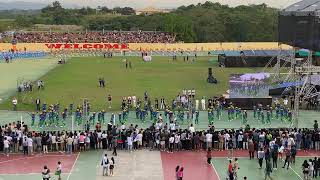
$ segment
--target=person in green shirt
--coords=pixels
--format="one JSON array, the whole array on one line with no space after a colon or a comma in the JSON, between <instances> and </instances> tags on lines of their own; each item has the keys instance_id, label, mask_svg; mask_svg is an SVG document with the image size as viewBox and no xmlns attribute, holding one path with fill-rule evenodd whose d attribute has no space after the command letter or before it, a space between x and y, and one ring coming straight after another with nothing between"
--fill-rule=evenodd
<instances>
[{"instance_id":1,"label":"person in green shirt","mask_svg":"<svg viewBox=\"0 0 320 180\"><path fill-rule=\"evenodd\" d=\"M219 102L217 104L216 110L217 114L215 115L217 115L217 119L220 120L221 116L221 106Z\"/></svg>"},{"instance_id":2,"label":"person in green shirt","mask_svg":"<svg viewBox=\"0 0 320 180\"><path fill-rule=\"evenodd\" d=\"M283 120L284 112L284 110L281 106L280 113L280 119L282 123L284 119Z\"/></svg>"},{"instance_id":3,"label":"person in green shirt","mask_svg":"<svg viewBox=\"0 0 320 180\"><path fill-rule=\"evenodd\" d=\"M230 122L232 118L231 115L231 108L229 106L227 110L228 115L228 119Z\"/></svg>"},{"instance_id":4,"label":"person in green shirt","mask_svg":"<svg viewBox=\"0 0 320 180\"><path fill-rule=\"evenodd\" d=\"M267 114L266 123L269 124L271 124L271 113L269 109L267 112Z\"/></svg>"},{"instance_id":5,"label":"person in green shirt","mask_svg":"<svg viewBox=\"0 0 320 180\"><path fill-rule=\"evenodd\" d=\"M196 111L195 122L195 124L199 124L199 111Z\"/></svg>"},{"instance_id":6,"label":"person in green shirt","mask_svg":"<svg viewBox=\"0 0 320 180\"><path fill-rule=\"evenodd\" d=\"M257 107L255 106L253 106L254 118L258 117L257 116Z\"/></svg>"},{"instance_id":7,"label":"person in green shirt","mask_svg":"<svg viewBox=\"0 0 320 180\"><path fill-rule=\"evenodd\" d=\"M265 123L264 118L265 116L263 111L262 110L260 115L261 117L261 121L264 125Z\"/></svg>"},{"instance_id":8,"label":"person in green shirt","mask_svg":"<svg viewBox=\"0 0 320 180\"><path fill-rule=\"evenodd\" d=\"M243 124L247 124L247 112L245 109L242 114Z\"/></svg>"},{"instance_id":9,"label":"person in green shirt","mask_svg":"<svg viewBox=\"0 0 320 180\"><path fill-rule=\"evenodd\" d=\"M257 112L257 117L259 121L261 117L261 111L258 107Z\"/></svg>"},{"instance_id":10,"label":"person in green shirt","mask_svg":"<svg viewBox=\"0 0 320 180\"><path fill-rule=\"evenodd\" d=\"M268 160L266 161L265 176L265 180L268 178L272 180L274 178L271 177L272 169L271 163L270 160Z\"/></svg>"}]
</instances>

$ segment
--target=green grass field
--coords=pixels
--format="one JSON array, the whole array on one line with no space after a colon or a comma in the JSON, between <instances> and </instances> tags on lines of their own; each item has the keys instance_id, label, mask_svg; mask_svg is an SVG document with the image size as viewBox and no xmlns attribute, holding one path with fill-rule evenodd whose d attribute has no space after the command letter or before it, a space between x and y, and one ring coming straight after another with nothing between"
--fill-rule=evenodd
<instances>
[{"instance_id":1,"label":"green grass field","mask_svg":"<svg viewBox=\"0 0 320 180\"><path fill-rule=\"evenodd\" d=\"M132 62L133 69L126 69L123 60L119 57L115 57L111 59L106 59L99 57L82 57L70 59L65 65L57 66L42 77L41 78L45 83L45 90L40 91L36 90L30 93L25 93L15 94L19 101L18 110L34 110L34 103L36 98L40 97L42 101L48 104L59 103L63 106L68 106L70 103L81 104L82 98L88 98L94 110L106 109L106 98L109 93L113 96L113 111L119 110L122 96L130 96L134 95L142 98L144 91L148 91L149 95L152 99L163 96L171 101L183 89L189 89L196 88L196 97L220 95L224 93L228 88L229 74L236 73L245 73L258 71L260 69L248 68L220 68L214 63L208 61L213 57L198 57L197 62L184 62L180 57L176 62L172 62L170 57L154 57L152 62L143 62L140 57L129 57L128 60ZM208 67L213 67L213 72L219 82L217 85L208 84L206 81L208 71ZM11 109L11 97L0 105L0 109ZM98 88L98 77L103 77L106 81L106 88Z\"/></svg>"},{"instance_id":2,"label":"green grass field","mask_svg":"<svg viewBox=\"0 0 320 180\"><path fill-rule=\"evenodd\" d=\"M45 58L43 59L36 59L34 60L32 59L14 60L13 63L2 63L0 60L0 99L7 99L8 98L16 93L17 87L17 82L20 81L34 81L45 74L52 69L57 65L57 60L52 58ZM1 104L1 100L0 101Z\"/></svg>"}]
</instances>

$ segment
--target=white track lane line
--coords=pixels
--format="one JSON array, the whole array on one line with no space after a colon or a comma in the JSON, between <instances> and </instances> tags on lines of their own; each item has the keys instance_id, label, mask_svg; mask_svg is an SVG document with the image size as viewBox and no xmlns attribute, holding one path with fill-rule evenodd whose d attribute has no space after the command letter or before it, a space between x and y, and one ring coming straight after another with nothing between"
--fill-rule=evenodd
<instances>
[{"instance_id":1,"label":"white track lane line","mask_svg":"<svg viewBox=\"0 0 320 180\"><path fill-rule=\"evenodd\" d=\"M76 164L76 162L77 162L80 155L80 151L77 155L76 160L74 162L69 174L67 178L67 180L69 180L69 179Z\"/></svg>"}]
</instances>

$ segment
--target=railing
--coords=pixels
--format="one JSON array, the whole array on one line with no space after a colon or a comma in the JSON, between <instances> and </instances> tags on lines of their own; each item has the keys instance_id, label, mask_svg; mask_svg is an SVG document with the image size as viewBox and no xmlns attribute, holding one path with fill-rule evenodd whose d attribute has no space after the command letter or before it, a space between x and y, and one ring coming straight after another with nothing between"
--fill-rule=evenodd
<instances>
[{"instance_id":1,"label":"railing","mask_svg":"<svg viewBox=\"0 0 320 180\"><path fill-rule=\"evenodd\" d=\"M48 55L46 52L42 51L38 51L34 52L4 52L0 53L0 60L4 60L7 59L11 60L16 59L35 58L39 58L44 57Z\"/></svg>"}]
</instances>

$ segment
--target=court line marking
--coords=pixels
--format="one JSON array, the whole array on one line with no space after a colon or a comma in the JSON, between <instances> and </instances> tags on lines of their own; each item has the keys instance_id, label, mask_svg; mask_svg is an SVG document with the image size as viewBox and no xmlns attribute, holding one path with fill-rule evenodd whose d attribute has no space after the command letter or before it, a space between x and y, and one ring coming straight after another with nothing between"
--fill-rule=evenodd
<instances>
[{"instance_id":1,"label":"court line marking","mask_svg":"<svg viewBox=\"0 0 320 180\"><path fill-rule=\"evenodd\" d=\"M308 156L297 156L295 157L302 158L308 158L317 156L319 155L313 155L315 156L310 155ZM224 157L220 156L218 157L212 157L212 159L228 159L228 157L226 156ZM235 156L232 158L239 158L237 159L241 158L239 159L249 158L249 156ZM278 158L281 159L281 157Z\"/></svg>"},{"instance_id":2,"label":"court line marking","mask_svg":"<svg viewBox=\"0 0 320 180\"><path fill-rule=\"evenodd\" d=\"M20 176L33 175L41 175L41 172L37 173L31 173L19 174L15 173L17 174L9 174L3 173L5 174L0 174L0 175L9 176ZM64 175L70 174L68 173L61 173Z\"/></svg>"},{"instance_id":3,"label":"court line marking","mask_svg":"<svg viewBox=\"0 0 320 180\"><path fill-rule=\"evenodd\" d=\"M61 157L67 157L71 155L43 155L39 156L35 155L35 156L18 158L4 161L0 161L0 165L1 164L5 163L19 160L23 160L37 158L53 157L59 157L63 156Z\"/></svg>"},{"instance_id":4,"label":"court line marking","mask_svg":"<svg viewBox=\"0 0 320 180\"><path fill-rule=\"evenodd\" d=\"M300 173L297 173L290 165L289 168L302 180L304 179L298 174ZM212 165L212 161L211 164L215 172L218 176L218 180L220 180L220 178L213 164ZM215 157L211 159L216 159L214 158L218 159L222 159L227 157ZM235 157L238 158L248 158L246 157ZM285 161L281 158L279 158L282 160L283 163ZM303 156L298 156L301 157L305 157ZM311 157L309 156L304 156L307 157Z\"/></svg>"},{"instance_id":5,"label":"court line marking","mask_svg":"<svg viewBox=\"0 0 320 180\"><path fill-rule=\"evenodd\" d=\"M69 180L69 179L76 164L76 162L77 162L80 155L80 151L77 155L76 159L75 160L71 169L67 178L67 180Z\"/></svg>"},{"instance_id":6,"label":"court line marking","mask_svg":"<svg viewBox=\"0 0 320 180\"><path fill-rule=\"evenodd\" d=\"M292 168L289 164L289 168L302 180L304 179ZM285 160L281 159L283 163Z\"/></svg>"},{"instance_id":7,"label":"court line marking","mask_svg":"<svg viewBox=\"0 0 320 180\"><path fill-rule=\"evenodd\" d=\"M218 178L218 180L220 180L220 177L218 173L217 172L217 171L214 166L212 162L212 160L210 163L214 171Z\"/></svg>"}]
</instances>

